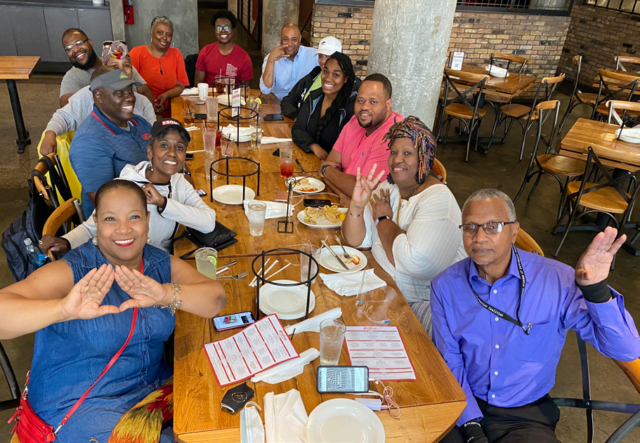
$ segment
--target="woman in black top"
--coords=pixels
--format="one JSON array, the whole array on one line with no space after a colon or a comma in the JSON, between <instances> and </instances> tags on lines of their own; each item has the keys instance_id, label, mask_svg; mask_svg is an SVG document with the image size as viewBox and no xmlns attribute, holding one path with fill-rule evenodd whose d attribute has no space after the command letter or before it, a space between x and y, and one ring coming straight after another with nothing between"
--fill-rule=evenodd
<instances>
[{"instance_id":1,"label":"woman in black top","mask_svg":"<svg viewBox=\"0 0 640 443\"><path fill-rule=\"evenodd\" d=\"M311 92L302 105L296 121L292 128L292 138L294 143L304 151L308 153L313 152L320 160L324 160L333 147L343 127L354 115L354 105L358 89L361 82L355 75L350 57L337 51L327 61L321 75L322 87Z\"/></svg>"}]
</instances>

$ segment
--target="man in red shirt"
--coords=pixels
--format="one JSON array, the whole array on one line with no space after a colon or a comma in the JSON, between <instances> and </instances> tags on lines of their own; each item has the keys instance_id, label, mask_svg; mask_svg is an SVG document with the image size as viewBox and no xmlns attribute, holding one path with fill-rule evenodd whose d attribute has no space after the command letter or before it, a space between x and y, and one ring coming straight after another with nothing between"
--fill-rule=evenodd
<instances>
[{"instance_id":1,"label":"man in red shirt","mask_svg":"<svg viewBox=\"0 0 640 443\"><path fill-rule=\"evenodd\" d=\"M253 69L251 60L247 52L233 42L237 21L233 13L227 10L221 10L214 15L211 22L214 27L217 42L205 46L199 53L196 65L195 83L207 83L212 86L216 76L220 75L233 78L238 82L250 81L253 77Z\"/></svg>"}]
</instances>

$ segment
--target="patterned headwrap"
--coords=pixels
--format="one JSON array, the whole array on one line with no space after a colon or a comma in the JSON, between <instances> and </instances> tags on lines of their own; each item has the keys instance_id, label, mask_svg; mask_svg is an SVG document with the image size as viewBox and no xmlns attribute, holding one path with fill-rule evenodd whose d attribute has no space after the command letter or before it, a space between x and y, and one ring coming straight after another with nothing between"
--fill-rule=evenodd
<instances>
[{"instance_id":1,"label":"patterned headwrap","mask_svg":"<svg viewBox=\"0 0 640 443\"><path fill-rule=\"evenodd\" d=\"M418 154L418 169L416 175L416 182L420 184L424 183L433 165L436 154L436 138L429 128L418 118L413 116L409 116L404 120L394 124L390 129L388 133L384 136L384 140L389 140L388 146L391 147L398 138L407 138L413 141ZM392 184L391 174L389 174L387 179Z\"/></svg>"},{"instance_id":2,"label":"patterned headwrap","mask_svg":"<svg viewBox=\"0 0 640 443\"><path fill-rule=\"evenodd\" d=\"M110 58L114 58L119 60L125 57L129 54L128 48L125 42L116 40L112 42L106 42L103 44L102 55L102 61L105 66Z\"/></svg>"}]
</instances>

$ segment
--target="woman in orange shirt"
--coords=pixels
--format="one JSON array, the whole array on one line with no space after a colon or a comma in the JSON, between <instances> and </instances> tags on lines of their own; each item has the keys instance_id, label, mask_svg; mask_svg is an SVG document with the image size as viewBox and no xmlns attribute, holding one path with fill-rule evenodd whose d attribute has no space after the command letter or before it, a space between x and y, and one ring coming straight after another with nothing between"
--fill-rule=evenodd
<instances>
[{"instance_id":1,"label":"woman in orange shirt","mask_svg":"<svg viewBox=\"0 0 640 443\"><path fill-rule=\"evenodd\" d=\"M151 43L133 48L130 52L132 64L145 80L153 93L155 100L154 106L156 114L166 117L170 117L170 99L180 95L188 83L188 79L182 54L179 49L171 46L174 31L172 22L165 16L157 16L152 20L151 29Z\"/></svg>"}]
</instances>

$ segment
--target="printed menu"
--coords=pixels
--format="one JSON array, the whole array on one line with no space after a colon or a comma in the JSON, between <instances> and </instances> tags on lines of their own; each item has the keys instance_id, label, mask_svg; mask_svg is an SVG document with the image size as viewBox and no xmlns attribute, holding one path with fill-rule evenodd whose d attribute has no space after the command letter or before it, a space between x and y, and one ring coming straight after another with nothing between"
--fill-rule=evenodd
<instances>
[{"instance_id":1,"label":"printed menu","mask_svg":"<svg viewBox=\"0 0 640 443\"><path fill-rule=\"evenodd\" d=\"M237 334L219 341L205 344L204 347L220 387L222 387L239 382L280 363L299 357L298 353L294 347L276 315L272 314L247 327Z\"/></svg>"}]
</instances>

